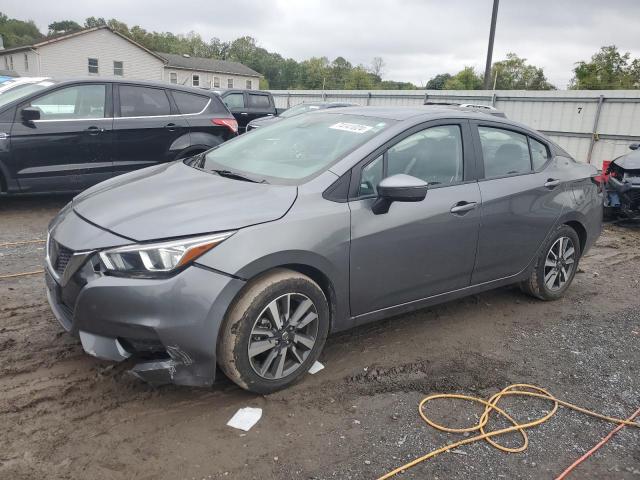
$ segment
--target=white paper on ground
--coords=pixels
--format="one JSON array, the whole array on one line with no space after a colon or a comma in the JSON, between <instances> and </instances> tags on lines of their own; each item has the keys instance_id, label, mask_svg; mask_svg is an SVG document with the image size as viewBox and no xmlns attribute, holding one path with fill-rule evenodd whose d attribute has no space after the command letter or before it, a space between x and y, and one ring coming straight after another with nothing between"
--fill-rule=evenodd
<instances>
[{"instance_id":1,"label":"white paper on ground","mask_svg":"<svg viewBox=\"0 0 640 480\"><path fill-rule=\"evenodd\" d=\"M228 426L245 431L249 431L260 419L262 415L262 408L245 407L238 410L234 415L227 423Z\"/></svg>"},{"instance_id":2,"label":"white paper on ground","mask_svg":"<svg viewBox=\"0 0 640 480\"><path fill-rule=\"evenodd\" d=\"M309 372L310 374L314 374L325 368L324 365L317 361L310 367Z\"/></svg>"}]
</instances>

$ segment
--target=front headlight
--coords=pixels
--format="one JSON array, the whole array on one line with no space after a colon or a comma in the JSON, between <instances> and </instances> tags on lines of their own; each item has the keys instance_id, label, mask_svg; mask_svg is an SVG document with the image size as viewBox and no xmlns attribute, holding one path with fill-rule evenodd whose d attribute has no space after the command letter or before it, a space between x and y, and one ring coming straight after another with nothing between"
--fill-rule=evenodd
<instances>
[{"instance_id":1,"label":"front headlight","mask_svg":"<svg viewBox=\"0 0 640 480\"><path fill-rule=\"evenodd\" d=\"M186 266L199 257L234 234L235 230L217 234L156 243L130 245L101 251L99 255L103 265L107 272L124 275L149 277L169 274Z\"/></svg>"}]
</instances>

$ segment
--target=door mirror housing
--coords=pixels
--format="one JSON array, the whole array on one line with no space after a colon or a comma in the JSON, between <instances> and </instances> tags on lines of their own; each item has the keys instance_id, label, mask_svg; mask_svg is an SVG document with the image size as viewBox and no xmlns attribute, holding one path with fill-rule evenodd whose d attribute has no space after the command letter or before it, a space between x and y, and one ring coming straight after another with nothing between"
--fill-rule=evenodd
<instances>
[{"instance_id":1,"label":"door mirror housing","mask_svg":"<svg viewBox=\"0 0 640 480\"><path fill-rule=\"evenodd\" d=\"M426 197L428 185L427 182L412 176L404 174L396 174L382 180L377 187L378 197L372 206L373 213L377 215L387 213L392 202L420 202Z\"/></svg>"},{"instance_id":2,"label":"door mirror housing","mask_svg":"<svg viewBox=\"0 0 640 480\"><path fill-rule=\"evenodd\" d=\"M31 122L35 120L39 120L41 116L40 114L40 110L36 107L26 107L21 110L21 116L24 122Z\"/></svg>"}]
</instances>

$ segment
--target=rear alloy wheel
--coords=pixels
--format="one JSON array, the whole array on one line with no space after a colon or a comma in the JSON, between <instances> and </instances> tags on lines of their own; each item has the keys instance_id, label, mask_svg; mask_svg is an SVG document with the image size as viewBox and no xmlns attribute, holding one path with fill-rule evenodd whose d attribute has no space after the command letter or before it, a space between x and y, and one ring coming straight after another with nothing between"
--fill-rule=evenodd
<instances>
[{"instance_id":1,"label":"rear alloy wheel","mask_svg":"<svg viewBox=\"0 0 640 480\"><path fill-rule=\"evenodd\" d=\"M291 270L277 269L251 280L229 310L221 329L218 345L218 361L221 368L228 377L243 388L258 393L267 394L289 386L307 371L319 356L327 336L329 327L329 308L327 300L321 288L307 276Z\"/></svg>"},{"instance_id":2,"label":"rear alloy wheel","mask_svg":"<svg viewBox=\"0 0 640 480\"><path fill-rule=\"evenodd\" d=\"M566 225L561 225L546 243L529 278L521 284L522 291L542 300L555 300L562 296L571 283L576 273L580 256L580 245L578 236L572 228Z\"/></svg>"}]
</instances>

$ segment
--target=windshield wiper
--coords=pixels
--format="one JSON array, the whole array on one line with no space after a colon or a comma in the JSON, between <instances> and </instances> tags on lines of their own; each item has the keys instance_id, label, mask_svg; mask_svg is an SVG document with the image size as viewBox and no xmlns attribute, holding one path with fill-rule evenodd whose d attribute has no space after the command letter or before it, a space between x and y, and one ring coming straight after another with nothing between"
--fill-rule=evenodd
<instances>
[{"instance_id":1,"label":"windshield wiper","mask_svg":"<svg viewBox=\"0 0 640 480\"><path fill-rule=\"evenodd\" d=\"M222 169L213 169L212 171L223 177L231 178L250 182L255 183L269 183L264 179L259 180L251 178L240 173Z\"/></svg>"}]
</instances>

